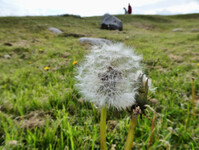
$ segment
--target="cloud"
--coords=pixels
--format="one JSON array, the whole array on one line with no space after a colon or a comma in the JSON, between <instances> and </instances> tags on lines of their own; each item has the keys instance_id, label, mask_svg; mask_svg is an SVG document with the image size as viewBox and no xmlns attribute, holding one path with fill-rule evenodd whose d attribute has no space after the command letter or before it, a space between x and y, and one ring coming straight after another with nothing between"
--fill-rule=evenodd
<instances>
[{"instance_id":1,"label":"cloud","mask_svg":"<svg viewBox=\"0 0 199 150\"><path fill-rule=\"evenodd\" d=\"M157 14L164 14L162 15L166 14L170 15L171 14L177 14L175 13L180 14L192 13L199 12L199 4L195 2L190 2L192 3L189 3L185 5L178 5L169 7L165 9L159 10L156 11Z\"/></svg>"},{"instance_id":2,"label":"cloud","mask_svg":"<svg viewBox=\"0 0 199 150\"><path fill-rule=\"evenodd\" d=\"M74 14L84 16L90 16L103 15L104 13L117 14L124 14L123 7L127 7L128 3L130 2L133 8L133 14L161 14L165 15L170 14L175 14L194 13L199 12L199 0L174 0L176 1L170 0L132 0L134 1L128 0L117 1L109 0L110 1L86 0L81 1L79 0L51 0L53 1L45 0L0 0L0 16L18 16L41 15L47 15L70 14Z\"/></svg>"},{"instance_id":3,"label":"cloud","mask_svg":"<svg viewBox=\"0 0 199 150\"><path fill-rule=\"evenodd\" d=\"M135 8L135 13L138 14L152 14L169 15L178 14L195 13L199 13L199 0L174 0L176 1L168 0L159 0L159 1L153 4L145 5L138 7Z\"/></svg>"}]
</instances>

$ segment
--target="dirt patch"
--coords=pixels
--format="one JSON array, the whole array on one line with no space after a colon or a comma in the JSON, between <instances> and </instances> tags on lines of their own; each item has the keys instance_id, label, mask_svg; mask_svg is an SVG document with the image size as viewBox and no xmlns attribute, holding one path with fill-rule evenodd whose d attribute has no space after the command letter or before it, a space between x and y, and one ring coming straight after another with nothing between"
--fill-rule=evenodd
<instances>
[{"instance_id":1,"label":"dirt patch","mask_svg":"<svg viewBox=\"0 0 199 150\"><path fill-rule=\"evenodd\" d=\"M181 56L170 54L169 57L172 61L179 63L183 62L184 60L185 59Z\"/></svg>"},{"instance_id":2,"label":"dirt patch","mask_svg":"<svg viewBox=\"0 0 199 150\"><path fill-rule=\"evenodd\" d=\"M63 52L65 53L61 54L61 57L66 58L68 58L71 54L67 52Z\"/></svg>"},{"instance_id":3,"label":"dirt patch","mask_svg":"<svg viewBox=\"0 0 199 150\"><path fill-rule=\"evenodd\" d=\"M87 35L75 33L64 33L59 36L64 37L72 37L76 38L85 37Z\"/></svg>"},{"instance_id":4,"label":"dirt patch","mask_svg":"<svg viewBox=\"0 0 199 150\"><path fill-rule=\"evenodd\" d=\"M166 73L169 71L167 69L162 67L163 66L157 65L159 66L155 66L154 69L160 71L158 72Z\"/></svg>"},{"instance_id":5,"label":"dirt patch","mask_svg":"<svg viewBox=\"0 0 199 150\"><path fill-rule=\"evenodd\" d=\"M199 29L198 28L194 28L194 29L189 30L192 32L199 32Z\"/></svg>"},{"instance_id":6,"label":"dirt patch","mask_svg":"<svg viewBox=\"0 0 199 150\"><path fill-rule=\"evenodd\" d=\"M155 60L150 59L148 60L144 60L143 63L147 64L149 66L156 66L158 62L159 64L160 60L159 58Z\"/></svg>"},{"instance_id":7,"label":"dirt patch","mask_svg":"<svg viewBox=\"0 0 199 150\"><path fill-rule=\"evenodd\" d=\"M13 46L13 44L8 42L7 42L2 45L9 46Z\"/></svg>"},{"instance_id":8,"label":"dirt patch","mask_svg":"<svg viewBox=\"0 0 199 150\"><path fill-rule=\"evenodd\" d=\"M199 57L197 56L193 57L190 59L195 62L199 62Z\"/></svg>"},{"instance_id":9,"label":"dirt patch","mask_svg":"<svg viewBox=\"0 0 199 150\"><path fill-rule=\"evenodd\" d=\"M3 113L4 112L13 110L13 106L14 107L12 103L11 104L9 100L4 100L3 104L0 105L0 113ZM9 82L5 81L0 82L0 85L5 85L5 84L10 86L7 86L6 89L9 89L10 87L12 84L12 82L10 85L9 81L10 83L10 80L7 81Z\"/></svg>"},{"instance_id":10,"label":"dirt patch","mask_svg":"<svg viewBox=\"0 0 199 150\"><path fill-rule=\"evenodd\" d=\"M159 105L160 103L160 101L159 100L155 98L152 98L148 100L153 104L151 105Z\"/></svg>"},{"instance_id":11,"label":"dirt patch","mask_svg":"<svg viewBox=\"0 0 199 150\"><path fill-rule=\"evenodd\" d=\"M117 126L118 122L114 120L108 120L107 125L108 123L108 129L112 130L113 129Z\"/></svg>"},{"instance_id":12,"label":"dirt patch","mask_svg":"<svg viewBox=\"0 0 199 150\"><path fill-rule=\"evenodd\" d=\"M13 46L18 47L29 47L31 45L28 43L31 43L27 40L21 40L19 41L18 41L14 43L13 42Z\"/></svg>"},{"instance_id":13,"label":"dirt patch","mask_svg":"<svg viewBox=\"0 0 199 150\"><path fill-rule=\"evenodd\" d=\"M139 23L135 25L135 27L146 30L152 30L156 29L156 26L151 24L141 24Z\"/></svg>"},{"instance_id":14,"label":"dirt patch","mask_svg":"<svg viewBox=\"0 0 199 150\"><path fill-rule=\"evenodd\" d=\"M38 111L35 111L31 112L28 114L24 116L17 117L16 119L21 128L32 130L36 127L43 127L45 125L46 119L46 118L51 116L49 115L53 113L51 112Z\"/></svg>"},{"instance_id":15,"label":"dirt patch","mask_svg":"<svg viewBox=\"0 0 199 150\"><path fill-rule=\"evenodd\" d=\"M199 52L191 52L190 50L182 53L180 54L182 55L188 55L199 56Z\"/></svg>"},{"instance_id":16,"label":"dirt patch","mask_svg":"<svg viewBox=\"0 0 199 150\"><path fill-rule=\"evenodd\" d=\"M3 54L2 54L4 58L8 59L7 55L8 57L8 54L10 58L19 57L21 59L28 59L32 56L31 55L33 52L31 49L22 47L16 47L18 48L13 48L13 49L6 52L6 48L3 52L2 50Z\"/></svg>"}]
</instances>

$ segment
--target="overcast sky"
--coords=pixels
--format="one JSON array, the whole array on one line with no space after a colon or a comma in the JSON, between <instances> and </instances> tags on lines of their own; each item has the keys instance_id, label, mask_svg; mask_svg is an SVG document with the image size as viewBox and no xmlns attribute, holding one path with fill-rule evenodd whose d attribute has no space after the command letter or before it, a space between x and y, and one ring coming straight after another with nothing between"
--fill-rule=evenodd
<instances>
[{"instance_id":1,"label":"overcast sky","mask_svg":"<svg viewBox=\"0 0 199 150\"><path fill-rule=\"evenodd\" d=\"M0 0L0 16L27 16L50 15L71 14L83 16L100 16L106 13L115 14L124 14L123 6L127 8L129 2L132 6L133 10L133 14L154 14L167 15L178 14L195 13L199 13L199 0Z\"/></svg>"}]
</instances>

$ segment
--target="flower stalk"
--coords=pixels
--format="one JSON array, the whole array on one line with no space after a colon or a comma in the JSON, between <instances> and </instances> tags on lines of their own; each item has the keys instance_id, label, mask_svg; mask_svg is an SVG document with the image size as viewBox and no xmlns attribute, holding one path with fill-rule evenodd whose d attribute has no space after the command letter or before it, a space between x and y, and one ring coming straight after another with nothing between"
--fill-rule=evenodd
<instances>
[{"instance_id":1,"label":"flower stalk","mask_svg":"<svg viewBox=\"0 0 199 150\"><path fill-rule=\"evenodd\" d=\"M148 149L151 147L153 139L153 136L155 124L156 113L154 112L153 111L153 116L151 128L151 133L150 138L148 144Z\"/></svg>"},{"instance_id":2,"label":"flower stalk","mask_svg":"<svg viewBox=\"0 0 199 150\"><path fill-rule=\"evenodd\" d=\"M125 149L123 150L131 150L132 146L133 146L133 142L135 134L137 123L137 115L132 115L129 128L128 134L125 146Z\"/></svg>"},{"instance_id":3,"label":"flower stalk","mask_svg":"<svg viewBox=\"0 0 199 150\"><path fill-rule=\"evenodd\" d=\"M194 82L194 78L192 78L192 98L193 112L193 116L196 117L195 110L195 91Z\"/></svg>"},{"instance_id":4,"label":"flower stalk","mask_svg":"<svg viewBox=\"0 0 199 150\"><path fill-rule=\"evenodd\" d=\"M145 112L147 101L147 96L149 87L148 84L148 79L146 78L145 80L144 75L145 74L141 74L138 78L138 87L139 87L137 91L139 92L135 95L136 102L132 107L132 115L129 128L128 134L125 146L125 150L131 150L132 146L133 146L133 142L135 134L137 123L137 117L139 114L142 119L142 114L145 114Z\"/></svg>"},{"instance_id":5,"label":"flower stalk","mask_svg":"<svg viewBox=\"0 0 199 150\"><path fill-rule=\"evenodd\" d=\"M101 112L100 127L100 140L101 150L107 150L106 139L106 116L107 110L106 106L104 106L101 108Z\"/></svg>"}]
</instances>

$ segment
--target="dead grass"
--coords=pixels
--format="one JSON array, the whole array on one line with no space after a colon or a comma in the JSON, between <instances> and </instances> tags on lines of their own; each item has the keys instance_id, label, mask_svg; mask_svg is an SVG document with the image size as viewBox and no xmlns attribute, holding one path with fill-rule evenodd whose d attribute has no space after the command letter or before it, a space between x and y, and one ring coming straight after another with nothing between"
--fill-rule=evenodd
<instances>
[{"instance_id":1,"label":"dead grass","mask_svg":"<svg viewBox=\"0 0 199 150\"><path fill-rule=\"evenodd\" d=\"M184 61L184 58L182 56L178 55L169 54L169 58L172 59L170 60L178 63L180 63Z\"/></svg>"},{"instance_id":2,"label":"dead grass","mask_svg":"<svg viewBox=\"0 0 199 150\"><path fill-rule=\"evenodd\" d=\"M46 119L49 118L50 120L51 116L51 113L53 112L48 111L50 112L45 112L42 110L40 111L35 111L31 112L28 114L24 116L20 116L15 119L17 122L17 124L19 124L21 128L26 129L32 130L36 127L44 127L45 123L46 123Z\"/></svg>"}]
</instances>

